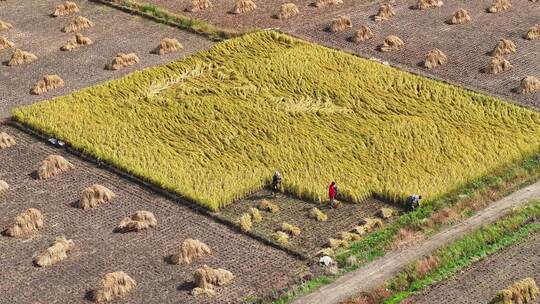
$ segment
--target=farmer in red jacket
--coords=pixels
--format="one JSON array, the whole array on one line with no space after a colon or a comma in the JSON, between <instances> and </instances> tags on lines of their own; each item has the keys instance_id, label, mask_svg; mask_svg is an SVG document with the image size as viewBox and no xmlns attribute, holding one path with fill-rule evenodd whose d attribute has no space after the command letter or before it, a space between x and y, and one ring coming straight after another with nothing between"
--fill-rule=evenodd
<instances>
[{"instance_id":1,"label":"farmer in red jacket","mask_svg":"<svg viewBox=\"0 0 540 304\"><path fill-rule=\"evenodd\" d=\"M329 187L328 193L329 199L329 207L333 209L333 208L337 207L335 205L335 197L337 194L337 187L335 182L333 181L332 181Z\"/></svg>"}]
</instances>

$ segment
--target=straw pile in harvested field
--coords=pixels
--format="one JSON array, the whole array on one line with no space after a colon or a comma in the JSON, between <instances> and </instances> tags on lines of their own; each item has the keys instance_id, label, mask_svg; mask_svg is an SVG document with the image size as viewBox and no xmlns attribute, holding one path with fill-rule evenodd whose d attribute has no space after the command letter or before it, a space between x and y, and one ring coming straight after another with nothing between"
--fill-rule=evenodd
<instances>
[{"instance_id":1,"label":"straw pile in harvested field","mask_svg":"<svg viewBox=\"0 0 540 304\"><path fill-rule=\"evenodd\" d=\"M3 180L0 180L0 193L7 191L9 188L9 184Z\"/></svg>"},{"instance_id":2,"label":"straw pile in harvested field","mask_svg":"<svg viewBox=\"0 0 540 304\"><path fill-rule=\"evenodd\" d=\"M333 32L340 32L352 27L352 22L349 16L340 16L335 19L332 22L330 27L330 31Z\"/></svg>"},{"instance_id":3,"label":"straw pile in harvested field","mask_svg":"<svg viewBox=\"0 0 540 304\"><path fill-rule=\"evenodd\" d=\"M352 37L352 41L357 43L365 41L370 39L374 37L374 33L373 32L368 26L364 25L363 25L354 33L356 34Z\"/></svg>"},{"instance_id":4,"label":"straw pile in harvested field","mask_svg":"<svg viewBox=\"0 0 540 304\"><path fill-rule=\"evenodd\" d=\"M294 236L296 236L300 235L301 231L302 230L298 227L285 222L281 224L281 230L284 232L286 232Z\"/></svg>"},{"instance_id":5,"label":"straw pile in harvested field","mask_svg":"<svg viewBox=\"0 0 540 304\"><path fill-rule=\"evenodd\" d=\"M12 66L26 64L30 63L38 59L39 58L35 55L29 52L20 50L21 49L16 49L15 51L8 62L8 66Z\"/></svg>"},{"instance_id":6,"label":"straw pile in harvested field","mask_svg":"<svg viewBox=\"0 0 540 304\"><path fill-rule=\"evenodd\" d=\"M257 7L255 3L251 0L236 0L235 3L235 5L232 11L233 14L240 14L249 12L255 10Z\"/></svg>"},{"instance_id":7,"label":"straw pile in harvested field","mask_svg":"<svg viewBox=\"0 0 540 304\"><path fill-rule=\"evenodd\" d=\"M387 36L382 45L379 46L379 50L383 52L395 51L399 50L403 45L404 47L404 43L398 36L392 35L388 35L390 36Z\"/></svg>"},{"instance_id":8,"label":"straw pile in harvested field","mask_svg":"<svg viewBox=\"0 0 540 304\"><path fill-rule=\"evenodd\" d=\"M508 9L512 7L510 0L495 0L493 4L486 10L491 13L496 13L507 10Z\"/></svg>"},{"instance_id":9,"label":"straw pile in harvested field","mask_svg":"<svg viewBox=\"0 0 540 304\"><path fill-rule=\"evenodd\" d=\"M443 6L443 1L441 0L418 0L418 1L415 7L417 9L423 10L425 9L439 7Z\"/></svg>"},{"instance_id":10,"label":"straw pile in harvested field","mask_svg":"<svg viewBox=\"0 0 540 304\"><path fill-rule=\"evenodd\" d=\"M506 39L501 39L497 44L492 53L493 56L501 56L513 53L515 53L517 50L515 43L513 41Z\"/></svg>"},{"instance_id":11,"label":"straw pile in harvested field","mask_svg":"<svg viewBox=\"0 0 540 304\"><path fill-rule=\"evenodd\" d=\"M298 13L299 15L299 10L296 4L292 3L285 3L280 6L280 11L277 17L280 19L287 19L297 15Z\"/></svg>"},{"instance_id":12,"label":"straw pile in harvested field","mask_svg":"<svg viewBox=\"0 0 540 304\"><path fill-rule=\"evenodd\" d=\"M249 208L249 213L251 216L252 221L256 223L261 222L263 219L261 212L256 208L253 207Z\"/></svg>"},{"instance_id":13,"label":"straw pile in harvested field","mask_svg":"<svg viewBox=\"0 0 540 304\"><path fill-rule=\"evenodd\" d=\"M10 135L4 132L0 132L0 149L5 149L15 145L16 143L15 139Z\"/></svg>"},{"instance_id":14,"label":"straw pile in harvested field","mask_svg":"<svg viewBox=\"0 0 540 304\"><path fill-rule=\"evenodd\" d=\"M375 218L366 218L363 220L363 224L354 228L354 232L359 233L357 234L363 235L370 232L383 226L383 223L381 219Z\"/></svg>"},{"instance_id":15,"label":"straw pile in harvested field","mask_svg":"<svg viewBox=\"0 0 540 304\"><path fill-rule=\"evenodd\" d=\"M4 21L0 20L0 31L5 30L11 29L13 27L12 24L9 23Z\"/></svg>"},{"instance_id":16,"label":"straw pile in harvested field","mask_svg":"<svg viewBox=\"0 0 540 304\"><path fill-rule=\"evenodd\" d=\"M328 217L328 216L317 208L315 208L315 207L311 209L309 214L311 218L315 219L322 222L327 221Z\"/></svg>"},{"instance_id":17,"label":"straw pile in harvested field","mask_svg":"<svg viewBox=\"0 0 540 304\"><path fill-rule=\"evenodd\" d=\"M183 46L177 39L173 38L165 38L160 41L160 42L158 46L152 51L152 53L161 55L170 53L178 51L182 49L183 49Z\"/></svg>"},{"instance_id":18,"label":"straw pile in harvested field","mask_svg":"<svg viewBox=\"0 0 540 304\"><path fill-rule=\"evenodd\" d=\"M38 179L42 180L47 179L68 171L74 168L72 164L63 157L59 155L49 155L40 165L36 171Z\"/></svg>"},{"instance_id":19,"label":"straw pile in harvested field","mask_svg":"<svg viewBox=\"0 0 540 304\"><path fill-rule=\"evenodd\" d=\"M323 7L333 5L342 4L343 2L343 0L318 0L313 3L313 6L318 7Z\"/></svg>"},{"instance_id":20,"label":"straw pile in harvested field","mask_svg":"<svg viewBox=\"0 0 540 304\"><path fill-rule=\"evenodd\" d=\"M68 40L66 44L61 47L62 52L63 51L70 51L79 48L84 45L89 45L93 44L93 41L88 37L86 37L79 33L78 32L75 36Z\"/></svg>"},{"instance_id":21,"label":"straw pile in harvested field","mask_svg":"<svg viewBox=\"0 0 540 304\"><path fill-rule=\"evenodd\" d=\"M82 193L82 198L78 202L76 207L86 210L98 207L100 205L111 201L115 196L114 192L107 188L99 184L95 184L91 186L84 189Z\"/></svg>"},{"instance_id":22,"label":"straw pile in harvested field","mask_svg":"<svg viewBox=\"0 0 540 304\"><path fill-rule=\"evenodd\" d=\"M86 28L94 27L94 23L88 19L82 16L77 16L72 19L70 23L63 28L62 31L67 33L72 32L76 32Z\"/></svg>"},{"instance_id":23,"label":"straw pile in harvested field","mask_svg":"<svg viewBox=\"0 0 540 304\"><path fill-rule=\"evenodd\" d=\"M338 239L349 242L360 240L362 237L360 234L352 232L339 232L337 236Z\"/></svg>"},{"instance_id":24,"label":"straw pile in harvested field","mask_svg":"<svg viewBox=\"0 0 540 304\"><path fill-rule=\"evenodd\" d=\"M376 215L383 219L386 219L399 215L399 213L397 210L390 208L381 208Z\"/></svg>"},{"instance_id":25,"label":"straw pile in harvested field","mask_svg":"<svg viewBox=\"0 0 540 304\"><path fill-rule=\"evenodd\" d=\"M539 288L533 278L525 278L511 285L505 289L499 291L495 297L488 303L493 304L523 304L530 303L537 299L540 294Z\"/></svg>"},{"instance_id":26,"label":"straw pile in harvested field","mask_svg":"<svg viewBox=\"0 0 540 304\"><path fill-rule=\"evenodd\" d=\"M65 1L63 4L56 6L55 11L50 15L54 17L55 17L67 15L79 12L79 9L76 3L71 1Z\"/></svg>"},{"instance_id":27,"label":"straw pile in harvested field","mask_svg":"<svg viewBox=\"0 0 540 304\"><path fill-rule=\"evenodd\" d=\"M1 50L14 47L14 43L3 37L0 37L0 50Z\"/></svg>"},{"instance_id":28,"label":"straw pile in harvested field","mask_svg":"<svg viewBox=\"0 0 540 304\"><path fill-rule=\"evenodd\" d=\"M447 21L447 23L452 24L464 24L471 21L472 19L468 12L464 9L460 9L454 13Z\"/></svg>"},{"instance_id":29,"label":"straw pile in harvested field","mask_svg":"<svg viewBox=\"0 0 540 304\"><path fill-rule=\"evenodd\" d=\"M171 258L171 262L174 264L178 264L182 263L189 264L194 260L203 257L203 256L211 254L211 249L204 243L196 239L185 239L181 246L180 252L172 255Z\"/></svg>"},{"instance_id":30,"label":"straw pile in harvested field","mask_svg":"<svg viewBox=\"0 0 540 304\"><path fill-rule=\"evenodd\" d=\"M348 241L340 239L329 238L327 244L328 247L334 250L338 249L339 248L345 248L349 247L349 245Z\"/></svg>"},{"instance_id":31,"label":"straw pile in harvested field","mask_svg":"<svg viewBox=\"0 0 540 304\"><path fill-rule=\"evenodd\" d=\"M45 75L42 79L37 82L35 86L31 91L31 93L36 95L40 95L54 89L64 87L65 84L63 80L57 75Z\"/></svg>"},{"instance_id":32,"label":"straw pile in harvested field","mask_svg":"<svg viewBox=\"0 0 540 304\"><path fill-rule=\"evenodd\" d=\"M107 302L117 298L120 298L124 296L129 292L136 286L136 282L128 275L121 271L109 273L104 276L100 283L100 286L92 292L92 300L99 303L102 302Z\"/></svg>"},{"instance_id":33,"label":"straw pile in harvested field","mask_svg":"<svg viewBox=\"0 0 540 304\"><path fill-rule=\"evenodd\" d=\"M34 208L29 208L15 218L15 222L12 226L5 230L5 235L13 237L25 236L37 230L43 226L43 217L42 213L38 210Z\"/></svg>"},{"instance_id":34,"label":"straw pile in harvested field","mask_svg":"<svg viewBox=\"0 0 540 304\"><path fill-rule=\"evenodd\" d=\"M107 66L107 69L112 70L118 70L128 66L134 65L140 61L138 56L134 53L127 53L129 54L122 53L118 53L116 57L113 60L111 64Z\"/></svg>"},{"instance_id":35,"label":"straw pile in harvested field","mask_svg":"<svg viewBox=\"0 0 540 304\"><path fill-rule=\"evenodd\" d=\"M210 0L192 0L192 4L190 8L187 9L187 11L191 12L195 12L209 8L213 5L212 4Z\"/></svg>"},{"instance_id":36,"label":"straw pile in harvested field","mask_svg":"<svg viewBox=\"0 0 540 304\"><path fill-rule=\"evenodd\" d=\"M379 9L377 15L374 16L374 20L377 21L383 21L388 20L392 17L395 16L395 13L391 5L389 4L382 4Z\"/></svg>"},{"instance_id":37,"label":"straw pile in harvested field","mask_svg":"<svg viewBox=\"0 0 540 304\"><path fill-rule=\"evenodd\" d=\"M63 236L56 239L54 243L43 252L34 258L34 264L40 267L50 266L58 262L67 258L67 254L72 251L75 247L73 240L68 240Z\"/></svg>"},{"instance_id":38,"label":"straw pile in harvested field","mask_svg":"<svg viewBox=\"0 0 540 304\"><path fill-rule=\"evenodd\" d=\"M487 73L494 74L498 74L505 71L510 69L512 66L510 62L505 58L502 56L495 56L493 57L492 57L488 66L486 70Z\"/></svg>"},{"instance_id":39,"label":"straw pile in harvested field","mask_svg":"<svg viewBox=\"0 0 540 304\"><path fill-rule=\"evenodd\" d=\"M137 212L123 219L116 228L115 231L123 233L130 232L136 232L157 226L157 221L155 217L152 212L146 211L137 211Z\"/></svg>"},{"instance_id":40,"label":"straw pile in harvested field","mask_svg":"<svg viewBox=\"0 0 540 304\"><path fill-rule=\"evenodd\" d=\"M524 36L525 39L530 40L540 39L540 24L536 24L536 25L530 28Z\"/></svg>"},{"instance_id":41,"label":"straw pile in harvested field","mask_svg":"<svg viewBox=\"0 0 540 304\"><path fill-rule=\"evenodd\" d=\"M436 67L440 65L443 65L447 63L447 57L441 50L437 49L432 49L426 56L426 58L424 62L424 67L428 68L426 69L431 69Z\"/></svg>"},{"instance_id":42,"label":"straw pile in harvested field","mask_svg":"<svg viewBox=\"0 0 540 304\"><path fill-rule=\"evenodd\" d=\"M265 199L263 199L260 204L259 207L261 210L269 211L267 212L276 213L280 211L279 207L275 204Z\"/></svg>"},{"instance_id":43,"label":"straw pile in harvested field","mask_svg":"<svg viewBox=\"0 0 540 304\"><path fill-rule=\"evenodd\" d=\"M532 76L525 76L521 81L520 87L520 91L522 94L531 93L536 91L540 91L540 79L536 77Z\"/></svg>"},{"instance_id":44,"label":"straw pile in harvested field","mask_svg":"<svg viewBox=\"0 0 540 304\"><path fill-rule=\"evenodd\" d=\"M196 270L193 275L194 282L197 287L192 290L192 295L199 295L204 294L209 296L213 296L215 294L214 289L215 286L223 286L231 283L234 278L234 276L231 272L224 269L219 268L215 269L204 265L203 267Z\"/></svg>"},{"instance_id":45,"label":"straw pile in harvested field","mask_svg":"<svg viewBox=\"0 0 540 304\"><path fill-rule=\"evenodd\" d=\"M243 213L240 218L239 217L238 223L240 227L243 232L248 232L250 231L252 227L252 223L251 216L249 213Z\"/></svg>"}]
</instances>

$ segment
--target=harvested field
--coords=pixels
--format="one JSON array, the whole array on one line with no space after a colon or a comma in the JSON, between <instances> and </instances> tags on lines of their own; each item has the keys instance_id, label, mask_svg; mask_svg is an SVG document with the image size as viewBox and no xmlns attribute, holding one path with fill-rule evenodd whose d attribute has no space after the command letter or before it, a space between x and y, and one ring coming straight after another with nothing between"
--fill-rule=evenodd
<instances>
[{"instance_id":1,"label":"harvested field","mask_svg":"<svg viewBox=\"0 0 540 304\"><path fill-rule=\"evenodd\" d=\"M261 31L220 43L210 50L168 65L132 74L119 80L50 101L18 109L13 113L16 119L66 142L90 154L213 210L217 210L256 191L269 182L272 172L277 168L284 173L283 187L297 197L313 201L326 200L328 181L336 180L341 189L339 200L359 203L373 196L402 204L410 193L422 193L428 200L508 163L536 152L540 146L540 117L538 113L514 106L497 99L417 76L345 53L325 48L270 31ZM131 121L140 121L135 127Z\"/></svg>"},{"instance_id":2,"label":"harvested field","mask_svg":"<svg viewBox=\"0 0 540 304\"><path fill-rule=\"evenodd\" d=\"M39 59L29 64L10 67L0 65L0 119L10 115L10 110L16 106L30 104L43 99L63 95L69 92L109 80L146 67L165 63L209 47L212 43L202 37L136 17L105 6L83 0L77 2L81 14L95 23L93 27L82 30L84 35L95 43L69 52L63 52L59 49L75 34L71 33L64 33L60 30L72 20L74 14L54 18L49 15L61 1L51 0L27 0L18 2L10 1L0 1L0 19L8 21L14 26L11 30L1 32L1 36L6 38L16 46L0 51L0 62L4 63L9 60L16 47L36 55ZM48 74L58 74L65 82L65 87L40 95L31 95L30 91L38 80ZM135 52L141 59L140 64L117 71L108 71L103 68L111 62L112 58L119 52ZM185 46L181 51L161 56L150 53L162 38L176 38Z\"/></svg>"},{"instance_id":3,"label":"harvested field","mask_svg":"<svg viewBox=\"0 0 540 304\"><path fill-rule=\"evenodd\" d=\"M284 287L301 262L281 251L264 245L246 236L235 232L196 212L173 201L163 198L119 177L37 141L31 137L13 128L0 125L0 131L14 135L18 145L0 151L0 179L6 180L11 186L10 190L0 196L0 227L4 228L10 224L15 216L26 208L35 207L43 212L46 223L42 229L23 239L0 236L0 299L0 303L83 303L87 292L99 286L99 282L107 272L122 271L128 274L137 282L137 286L120 303L178 303L178 299L182 299L182 303L240 303L245 297ZM234 269L235 281L229 285L216 288L215 299L195 298L189 294L192 288L193 272L205 264L214 268ZM75 242L76 248L68 257L52 267L38 268L33 266L33 258L47 248L61 234ZM178 250L180 244L187 238L197 238L212 248L213 254L193 261L190 265L172 265L165 261L166 256ZM29 175L40 161L50 154L62 154L75 165L76 169L49 180L35 180ZM116 234L113 230L121 218L138 210L148 210L154 213L160 222L155 228L138 233ZM86 211L72 206L80 198L82 189L97 182L113 190L116 195L114 202Z\"/></svg>"},{"instance_id":4,"label":"harvested field","mask_svg":"<svg viewBox=\"0 0 540 304\"><path fill-rule=\"evenodd\" d=\"M280 194L276 197L272 198L269 190L262 190L247 198L243 199L220 211L221 215L231 221L238 219L243 213L247 213L250 207L257 208L262 200L267 200L277 205L280 210L275 213L260 210L263 218L261 222L253 222L251 232L270 240L274 239L273 234L278 230L282 230L282 223L286 222L301 229L301 233L297 236L290 236L287 244L283 246L304 255L313 255L324 247L329 238L337 238L339 233L350 231L361 223L364 218L376 218L381 207L396 208L379 200L370 199L358 204L342 203L339 209L328 209L323 206L297 199L285 194ZM315 205L329 218L325 221L318 221L310 216L310 211Z\"/></svg>"},{"instance_id":5,"label":"harvested field","mask_svg":"<svg viewBox=\"0 0 540 304\"><path fill-rule=\"evenodd\" d=\"M440 7L423 10L414 9L418 1L406 0L398 0L392 5L398 15L385 22L375 22L372 17L377 14L380 4L375 1L362 0L346 1L342 4L319 7L313 6L314 0L300 0L295 2L300 10L299 16L286 20L271 18L281 5L290 1L284 0L257 1L257 10L247 14L235 15L227 13L234 4L229 0L213 0L214 7L194 13L183 12L191 5L191 0L148 0L147 2L190 17L205 20L222 27L240 30L247 30L255 28L278 28L285 32L332 47L356 53L368 58L373 57L419 74L425 75L505 98L518 103L540 109L540 93L525 95L519 94L519 81L527 75L536 75L540 69L540 61L539 57L540 39L527 41L522 38L530 28L539 23L540 7L537 2L526 0L512 0L512 9L498 14L489 13L486 9L492 5L493 0L464 1L449 1ZM489 52L497 42L501 38L510 39L516 42L519 52L509 56L509 60L515 65L512 71L499 75L487 75L480 73L485 67ZM435 48L443 49L448 56L450 64L444 67L431 70L424 69L422 64L425 54ZM380 54L377 48L388 35L397 35L407 42L407 48L401 52ZM353 24L359 25L339 34L326 32L329 21L341 15L351 16ZM368 43L355 44L352 38L356 30L363 24L367 25L376 33L376 37ZM473 21L466 24L450 26L444 22L461 7L465 9L471 14Z\"/></svg>"},{"instance_id":6,"label":"harvested field","mask_svg":"<svg viewBox=\"0 0 540 304\"><path fill-rule=\"evenodd\" d=\"M537 283L540 279L540 239L540 234L535 234L521 243L508 248L474 264L470 268L465 270L453 278L440 283L428 288L420 294L403 303L412 304L430 304L434 303L447 304L467 304L488 303L496 294L500 290L526 277L532 277ZM540 303L540 299L532 302L534 304Z\"/></svg>"}]
</instances>

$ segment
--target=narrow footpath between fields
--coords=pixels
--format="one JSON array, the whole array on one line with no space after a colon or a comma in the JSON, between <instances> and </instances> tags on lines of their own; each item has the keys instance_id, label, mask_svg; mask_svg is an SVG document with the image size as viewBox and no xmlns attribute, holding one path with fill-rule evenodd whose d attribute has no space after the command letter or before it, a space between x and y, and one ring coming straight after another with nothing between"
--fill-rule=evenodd
<instances>
[{"instance_id":1,"label":"narrow footpath between fields","mask_svg":"<svg viewBox=\"0 0 540 304\"><path fill-rule=\"evenodd\" d=\"M492 204L466 220L439 232L412 247L391 252L367 264L360 268L341 277L331 284L323 286L315 291L294 301L294 304L337 304L363 291L369 291L381 285L410 263L428 255L435 250L458 239L483 225L493 222L509 213L512 208L523 206L536 199L540 198L540 181L514 193Z\"/></svg>"}]
</instances>

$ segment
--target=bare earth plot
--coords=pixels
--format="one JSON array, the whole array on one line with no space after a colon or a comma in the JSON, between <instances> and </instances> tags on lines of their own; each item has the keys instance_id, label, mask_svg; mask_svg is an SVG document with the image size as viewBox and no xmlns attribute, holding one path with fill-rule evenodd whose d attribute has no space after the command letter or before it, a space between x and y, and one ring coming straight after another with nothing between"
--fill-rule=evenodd
<instances>
[{"instance_id":1,"label":"bare earth plot","mask_svg":"<svg viewBox=\"0 0 540 304\"><path fill-rule=\"evenodd\" d=\"M302 263L282 251L264 245L246 236L234 232L210 219L114 175L37 141L31 137L10 127L0 126L0 130L16 136L17 146L0 151L0 177L11 185L10 191L0 197L0 230L9 225L17 214L30 207L38 208L45 215L45 227L30 238L19 239L0 236L0 303L83 303L86 292L96 286L103 275L113 271L124 271L136 280L137 288L121 303L240 303L245 297L284 287L295 270ZM205 297L195 298L189 294L193 271L204 264L231 270L236 277L232 284L217 289L217 296L209 301ZM77 248L67 259L49 268L37 268L32 265L32 257L47 247L56 237L62 235L74 240ZM214 252L212 256L204 258L189 265L170 265L164 261L164 257L174 252L185 238L197 238L207 243ZM115 192L117 196L113 202L88 211L74 208L70 205L79 199L82 189L94 183L102 184ZM75 170L48 180L35 180L30 175L44 157L53 153L60 153L75 165ZM147 210L154 213L158 221L158 227L145 232L121 234L113 233L114 228L122 218L139 210Z\"/></svg>"},{"instance_id":2,"label":"bare earth plot","mask_svg":"<svg viewBox=\"0 0 540 304\"><path fill-rule=\"evenodd\" d=\"M10 111L13 107L27 104L61 95L108 80L113 79L142 68L166 63L210 47L212 42L202 37L136 17L105 6L85 1L76 1L80 9L79 15L86 17L96 24L93 28L81 30L82 34L92 39L95 44L69 52L59 50L75 33L64 33L60 30L71 21L76 14L54 18L48 15L63 1L49 0L37 0L15 1L0 1L0 19L13 25L12 29L0 32L0 35L15 43L15 47L36 54L39 59L31 64L9 67L3 63L9 59L14 49L0 50L0 119L10 115ZM66 83L64 88L54 90L42 95L31 95L30 91L38 81L46 74L58 74ZM105 65L110 63L115 55L120 52L134 52L140 57L140 63L118 71L104 70ZM165 37L178 39L185 48L179 52L163 55L150 54L150 51L158 45L160 40Z\"/></svg>"},{"instance_id":3,"label":"bare earth plot","mask_svg":"<svg viewBox=\"0 0 540 304\"><path fill-rule=\"evenodd\" d=\"M420 295L411 298L407 303L425 304L436 303L474 304L479 303L488 303L498 291L525 277L533 277L537 283L540 279L540 234L536 234L521 243L506 249L494 255L476 263L468 269L463 272L452 279L440 283L428 289ZM540 303L538 300L533 303Z\"/></svg>"}]
</instances>

